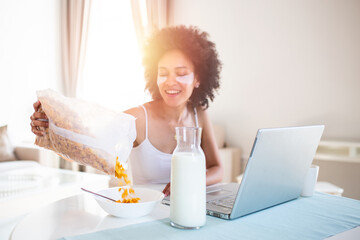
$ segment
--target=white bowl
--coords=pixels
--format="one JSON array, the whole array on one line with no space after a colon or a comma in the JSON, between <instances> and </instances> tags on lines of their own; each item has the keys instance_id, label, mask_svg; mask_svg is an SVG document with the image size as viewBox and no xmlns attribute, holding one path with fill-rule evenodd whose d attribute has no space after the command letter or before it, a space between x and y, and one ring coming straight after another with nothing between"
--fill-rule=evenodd
<instances>
[{"instance_id":1,"label":"white bowl","mask_svg":"<svg viewBox=\"0 0 360 240\"><path fill-rule=\"evenodd\" d=\"M139 217L144 216L152 212L156 205L160 203L164 197L163 193L159 191L145 188L138 188L134 187L135 197L139 197L140 199L138 203L119 203L94 195L95 198L98 203L103 209L105 211L111 215L118 217L125 218L135 218ZM113 187L96 192L100 194L116 200L122 200L121 195L123 191L118 191L119 187Z\"/></svg>"}]
</instances>

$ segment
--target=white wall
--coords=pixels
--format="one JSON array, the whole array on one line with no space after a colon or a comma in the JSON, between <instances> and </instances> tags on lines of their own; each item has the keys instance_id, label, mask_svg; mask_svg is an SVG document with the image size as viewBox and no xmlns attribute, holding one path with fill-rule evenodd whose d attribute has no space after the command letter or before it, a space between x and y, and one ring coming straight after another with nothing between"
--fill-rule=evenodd
<instances>
[{"instance_id":1,"label":"white wall","mask_svg":"<svg viewBox=\"0 0 360 240\"><path fill-rule=\"evenodd\" d=\"M0 110L0 125L5 124L9 124L9 128L10 134L14 143L21 141L25 138L33 141L34 137L30 130L30 116L33 111L32 105L36 100L36 96L35 91L39 89L48 88L58 89L59 78L60 74L59 63L59 7L60 1L36 0L29 1L25 0L0 0Z\"/></svg>"},{"instance_id":2,"label":"white wall","mask_svg":"<svg viewBox=\"0 0 360 240\"><path fill-rule=\"evenodd\" d=\"M221 90L209 109L213 121L225 125L227 131L226 140L230 146L240 146L243 150L243 155L248 156L258 128L316 124L326 124L323 139L330 139L360 141L360 1L354 0L276 0L266 1L254 0L250 1L238 0L170 0L170 24L195 25L209 33L212 40L216 43L223 65Z\"/></svg>"}]
</instances>

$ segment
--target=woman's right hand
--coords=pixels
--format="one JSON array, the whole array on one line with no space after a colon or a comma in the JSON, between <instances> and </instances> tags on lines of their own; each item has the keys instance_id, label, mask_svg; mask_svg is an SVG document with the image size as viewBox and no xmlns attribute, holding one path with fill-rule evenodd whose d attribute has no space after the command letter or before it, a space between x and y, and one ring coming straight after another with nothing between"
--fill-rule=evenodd
<instances>
[{"instance_id":1,"label":"woman's right hand","mask_svg":"<svg viewBox=\"0 0 360 240\"><path fill-rule=\"evenodd\" d=\"M48 128L49 127L48 118L44 112L38 112L38 111L41 106L41 105L40 101L38 101L33 104L33 106L35 111L34 112L30 117L31 121L30 126L31 124L31 130L35 135L39 136L43 136L45 133L45 132L40 130L40 127Z\"/></svg>"}]
</instances>

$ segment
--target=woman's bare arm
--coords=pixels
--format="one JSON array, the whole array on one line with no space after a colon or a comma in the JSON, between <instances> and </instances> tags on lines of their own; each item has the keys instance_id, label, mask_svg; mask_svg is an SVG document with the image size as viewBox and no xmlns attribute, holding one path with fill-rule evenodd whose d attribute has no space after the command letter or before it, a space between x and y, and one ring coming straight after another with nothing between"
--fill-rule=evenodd
<instances>
[{"instance_id":1,"label":"woman's bare arm","mask_svg":"<svg viewBox=\"0 0 360 240\"><path fill-rule=\"evenodd\" d=\"M202 141L201 146L205 154L206 160L206 166L207 170L206 177L206 184L209 185L217 183L221 181L223 177L223 168L218 149L215 139L215 137L211 121L206 111L199 108L198 111L199 121L201 122L202 130Z\"/></svg>"}]
</instances>

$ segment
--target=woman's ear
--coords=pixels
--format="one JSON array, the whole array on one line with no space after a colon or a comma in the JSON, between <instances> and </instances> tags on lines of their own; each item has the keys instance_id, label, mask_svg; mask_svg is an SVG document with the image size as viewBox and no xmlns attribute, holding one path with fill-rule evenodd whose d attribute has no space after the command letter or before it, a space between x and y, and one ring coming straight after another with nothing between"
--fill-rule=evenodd
<instances>
[{"instance_id":1,"label":"woman's ear","mask_svg":"<svg viewBox=\"0 0 360 240\"><path fill-rule=\"evenodd\" d=\"M197 74L194 79L195 85L194 86L195 88L199 88L200 84L200 83L197 79L197 77L198 79Z\"/></svg>"}]
</instances>

